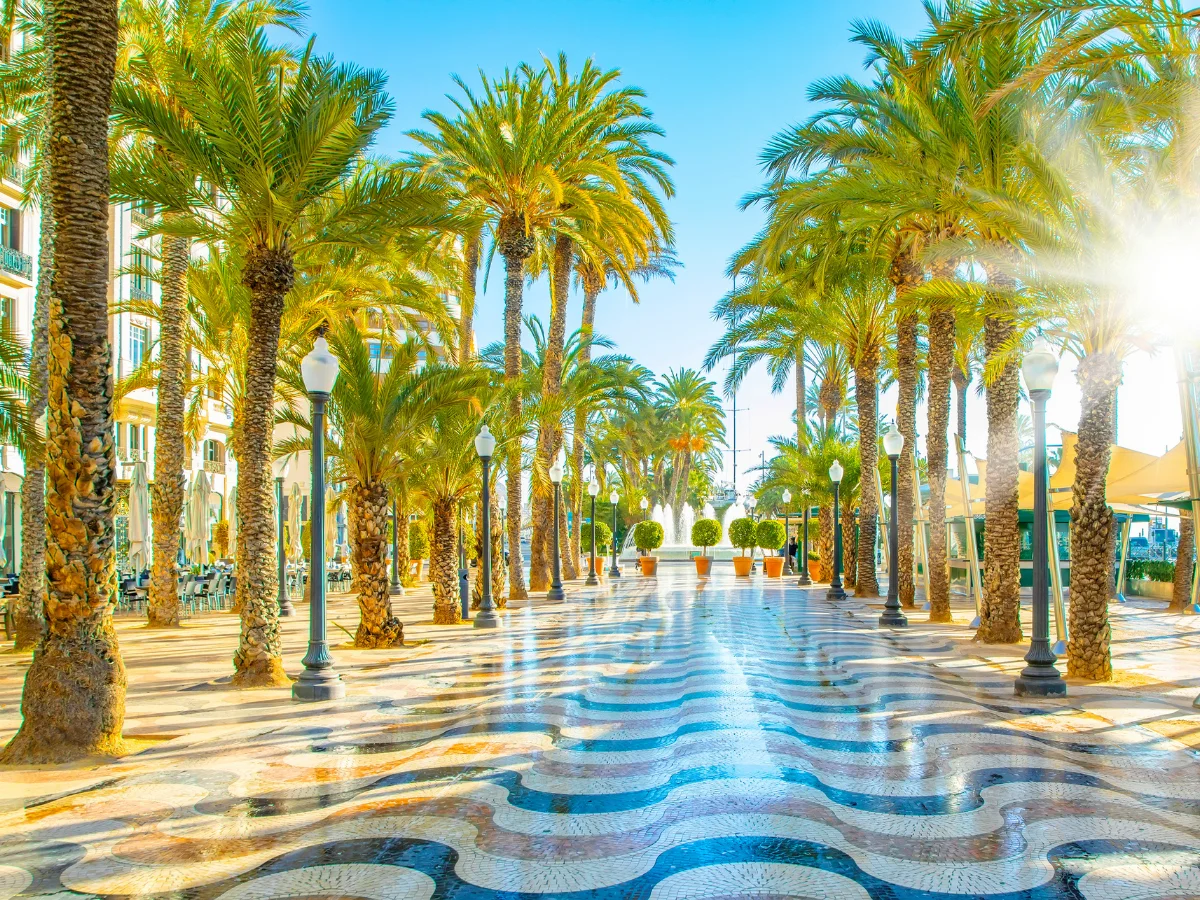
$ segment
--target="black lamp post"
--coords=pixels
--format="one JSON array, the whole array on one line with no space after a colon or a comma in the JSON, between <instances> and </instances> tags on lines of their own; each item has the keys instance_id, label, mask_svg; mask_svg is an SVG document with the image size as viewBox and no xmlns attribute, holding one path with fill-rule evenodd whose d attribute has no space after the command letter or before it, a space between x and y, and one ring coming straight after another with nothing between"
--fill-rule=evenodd
<instances>
[{"instance_id":1,"label":"black lamp post","mask_svg":"<svg viewBox=\"0 0 1200 900\"><path fill-rule=\"evenodd\" d=\"M283 502L283 485L290 466L290 457L283 457L275 462L274 466L277 516L277 548L278 588L277 601L280 617L295 616L295 610L288 593L286 579L286 554L284 537L285 521Z\"/></svg>"},{"instance_id":2,"label":"black lamp post","mask_svg":"<svg viewBox=\"0 0 1200 900\"><path fill-rule=\"evenodd\" d=\"M464 532L462 508L461 501L457 507L458 551L458 560L459 564L458 571L461 619L467 622L470 618L469 596L470 592L468 572L464 540Z\"/></svg>"},{"instance_id":3,"label":"black lamp post","mask_svg":"<svg viewBox=\"0 0 1200 900\"><path fill-rule=\"evenodd\" d=\"M392 549L391 582L388 593L393 596L402 596L404 591L399 570L399 532L401 525L398 518L398 501L393 497L392 506Z\"/></svg>"},{"instance_id":4,"label":"black lamp post","mask_svg":"<svg viewBox=\"0 0 1200 900\"><path fill-rule=\"evenodd\" d=\"M495 440L485 423L475 440L475 446L482 465L482 483L483 513L481 527L482 536L481 577L481 606L474 620L474 628L498 628L502 624L493 601L491 579L491 539L490 516L489 464L495 448ZM503 545L500 551L503 559ZM500 537L503 542L503 529Z\"/></svg>"},{"instance_id":5,"label":"black lamp post","mask_svg":"<svg viewBox=\"0 0 1200 900\"><path fill-rule=\"evenodd\" d=\"M745 503L749 517L753 521L757 521L754 514L757 504L757 498L753 495L749 495ZM751 573L755 573L757 570L753 546L751 549Z\"/></svg>"},{"instance_id":6,"label":"black lamp post","mask_svg":"<svg viewBox=\"0 0 1200 900\"><path fill-rule=\"evenodd\" d=\"M793 572L791 559L790 544L789 512L788 507L791 501L792 497L790 490L785 489L782 495L784 506L785 532L784 547L784 555L785 559L784 568L784 572L789 575Z\"/></svg>"},{"instance_id":7,"label":"black lamp post","mask_svg":"<svg viewBox=\"0 0 1200 900\"><path fill-rule=\"evenodd\" d=\"M1015 681L1014 691L1017 696L1053 696L1066 694L1067 687L1055 665L1056 659L1049 642L1049 543L1047 502L1046 423L1046 406L1058 368L1057 356L1045 338L1039 337L1025 356L1022 366L1022 376L1032 403L1034 442L1034 508L1032 562L1032 594L1033 616L1031 646L1024 658L1027 664Z\"/></svg>"},{"instance_id":8,"label":"black lamp post","mask_svg":"<svg viewBox=\"0 0 1200 900\"><path fill-rule=\"evenodd\" d=\"M329 651L326 636L326 603L324 514L311 516L310 583L310 629L308 649L303 661L305 668L293 686L292 699L303 701L318 701L338 699L345 696L345 685L340 676L332 670L333 661ZM339 368L338 360L331 353L323 334L319 334L310 352L301 362L302 377L312 405L311 499L313 511L325 510L324 433L325 405L337 380Z\"/></svg>"},{"instance_id":9,"label":"black lamp post","mask_svg":"<svg viewBox=\"0 0 1200 900\"><path fill-rule=\"evenodd\" d=\"M591 500L591 543L589 563L589 572L585 584L590 587L600 584L596 567L596 511L595 506L600 487L594 476L587 487Z\"/></svg>"},{"instance_id":10,"label":"black lamp post","mask_svg":"<svg viewBox=\"0 0 1200 900\"><path fill-rule=\"evenodd\" d=\"M809 507L808 500L805 498L802 516L802 539L798 552L798 564L800 569L798 581L799 586L810 586L812 583L808 568L808 535Z\"/></svg>"},{"instance_id":11,"label":"black lamp post","mask_svg":"<svg viewBox=\"0 0 1200 900\"><path fill-rule=\"evenodd\" d=\"M890 485L889 552L888 589L885 608L878 621L881 626L890 627L905 627L908 623L907 618L902 614L898 596L898 564L897 501L898 459L904 447L904 436L894 423L883 437L884 448L890 462L891 481Z\"/></svg>"},{"instance_id":12,"label":"black lamp post","mask_svg":"<svg viewBox=\"0 0 1200 900\"><path fill-rule=\"evenodd\" d=\"M563 455L561 450L559 455L549 470L549 476L553 486L553 526L552 530L553 540L552 581L547 594L547 600L556 601L565 599L561 577L559 511L561 481L564 474Z\"/></svg>"},{"instance_id":13,"label":"black lamp post","mask_svg":"<svg viewBox=\"0 0 1200 900\"><path fill-rule=\"evenodd\" d=\"M843 587L841 578L842 556L842 536L839 509L839 496L840 482L844 473L843 466L835 459L829 470L829 474L833 487L833 497L834 553L831 582L826 597L829 600L841 601L847 598Z\"/></svg>"},{"instance_id":14,"label":"black lamp post","mask_svg":"<svg viewBox=\"0 0 1200 900\"><path fill-rule=\"evenodd\" d=\"M612 509L612 530L613 534L612 543L612 563L609 573L610 578L620 578L621 574L618 564L617 517L617 506L619 499L619 494L614 488L610 493L609 498Z\"/></svg>"}]
</instances>

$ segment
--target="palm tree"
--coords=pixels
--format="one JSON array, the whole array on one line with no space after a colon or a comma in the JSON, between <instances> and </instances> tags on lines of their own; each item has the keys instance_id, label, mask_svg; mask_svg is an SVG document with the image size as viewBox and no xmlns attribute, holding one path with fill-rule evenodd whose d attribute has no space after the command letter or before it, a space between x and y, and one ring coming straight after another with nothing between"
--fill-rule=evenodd
<instances>
[{"instance_id":1,"label":"palm tree","mask_svg":"<svg viewBox=\"0 0 1200 900\"><path fill-rule=\"evenodd\" d=\"M697 371L684 368L670 371L660 379L657 386L655 402L668 444L672 452L671 463L672 473L667 499L673 510L675 533L679 532L683 504L687 499L689 476L697 455L725 443L724 410L715 389L715 383L706 379Z\"/></svg>"},{"instance_id":2,"label":"palm tree","mask_svg":"<svg viewBox=\"0 0 1200 900\"><path fill-rule=\"evenodd\" d=\"M387 372L377 372L369 350L369 334L351 320L344 320L328 333L329 346L342 367L328 405L331 433L327 446L334 482L341 485L340 495L347 501L354 581L361 615L354 646L366 648L387 648L403 642L403 626L391 611L387 562L390 505L389 486L404 480L424 465L415 463L431 417L473 406L472 399L487 388L487 371L478 368L429 365L418 368L418 346L411 342L393 347ZM292 424L309 434L278 443L275 455L286 455L311 446L311 420L292 405L282 411L277 421ZM293 369L286 377L302 389L302 380Z\"/></svg>"},{"instance_id":3,"label":"palm tree","mask_svg":"<svg viewBox=\"0 0 1200 900\"><path fill-rule=\"evenodd\" d=\"M315 57L311 41L297 60L282 59L261 28L247 23L232 29L221 45L181 57L171 76L174 94L186 117L151 96L119 85L112 100L119 120L148 135L163 154L144 153L136 145L118 150L117 196L139 197L171 209L187 209L189 214L160 223L160 233L235 246L243 260L242 279L252 297L247 337L246 400L240 421L237 512L239 519L237 607L242 614L242 633L234 661L237 686L287 684L280 658L269 459L281 317L287 296L296 282L296 258L323 247L355 245L389 232L447 224L452 218L429 188L394 166L355 167L392 110L380 74Z\"/></svg>"},{"instance_id":4,"label":"palm tree","mask_svg":"<svg viewBox=\"0 0 1200 900\"><path fill-rule=\"evenodd\" d=\"M109 187L107 134L117 49L118 21L116 0L58 0L46 9L50 38L48 129L51 135L49 184L55 233L55 263L49 319L49 407L47 457L47 625L26 676L22 701L23 723L0 759L8 763L46 763L121 752L126 676L111 615L115 586L113 507L115 459L107 309Z\"/></svg>"}]
</instances>

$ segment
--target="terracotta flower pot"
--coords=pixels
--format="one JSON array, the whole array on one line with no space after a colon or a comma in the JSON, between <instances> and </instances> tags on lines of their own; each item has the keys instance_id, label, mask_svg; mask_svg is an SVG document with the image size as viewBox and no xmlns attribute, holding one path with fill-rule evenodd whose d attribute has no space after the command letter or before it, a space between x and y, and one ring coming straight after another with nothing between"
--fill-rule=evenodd
<instances>
[{"instance_id":1,"label":"terracotta flower pot","mask_svg":"<svg viewBox=\"0 0 1200 900\"><path fill-rule=\"evenodd\" d=\"M767 577L772 578L779 578L782 573L784 558L779 556L771 556L763 558L764 570Z\"/></svg>"},{"instance_id":2,"label":"terracotta flower pot","mask_svg":"<svg viewBox=\"0 0 1200 900\"><path fill-rule=\"evenodd\" d=\"M712 563L712 558L703 555L693 557L696 567L697 575L702 577L710 575Z\"/></svg>"},{"instance_id":3,"label":"terracotta flower pot","mask_svg":"<svg viewBox=\"0 0 1200 900\"><path fill-rule=\"evenodd\" d=\"M733 559L734 568L736 576L749 576L750 574L753 560L751 556L745 555L735 555Z\"/></svg>"},{"instance_id":4,"label":"terracotta flower pot","mask_svg":"<svg viewBox=\"0 0 1200 900\"><path fill-rule=\"evenodd\" d=\"M657 563L657 557L651 556L639 556L638 561L642 575L648 577L652 577L656 575Z\"/></svg>"}]
</instances>

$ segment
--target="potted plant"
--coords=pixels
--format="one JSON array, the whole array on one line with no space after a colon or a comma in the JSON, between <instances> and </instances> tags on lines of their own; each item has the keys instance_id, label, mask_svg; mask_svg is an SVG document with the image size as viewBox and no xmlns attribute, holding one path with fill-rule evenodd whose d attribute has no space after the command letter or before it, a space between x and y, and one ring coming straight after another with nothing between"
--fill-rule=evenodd
<instances>
[{"instance_id":1,"label":"potted plant","mask_svg":"<svg viewBox=\"0 0 1200 900\"><path fill-rule=\"evenodd\" d=\"M751 518L739 518L729 524L729 535L731 543L743 553L733 558L735 576L748 576L751 570L753 558L753 550L757 544L756 524ZM748 549L750 554L745 554Z\"/></svg>"},{"instance_id":2,"label":"potted plant","mask_svg":"<svg viewBox=\"0 0 1200 900\"><path fill-rule=\"evenodd\" d=\"M785 530L782 524L772 519L765 519L757 524L756 534L757 544L764 549L764 571L769 578L779 578L782 573L784 558L780 553L774 556L766 556L766 548L780 548L785 540Z\"/></svg>"},{"instance_id":3,"label":"potted plant","mask_svg":"<svg viewBox=\"0 0 1200 900\"><path fill-rule=\"evenodd\" d=\"M656 575L657 557L650 555L651 551L659 548L663 544L664 534L662 525L653 521L643 521L636 525L634 533L635 544L640 554L638 561L643 576L652 576Z\"/></svg>"},{"instance_id":4,"label":"potted plant","mask_svg":"<svg viewBox=\"0 0 1200 900\"><path fill-rule=\"evenodd\" d=\"M427 556L429 551L429 538L424 522L417 520L409 522L409 548L410 560L415 562L415 580L420 581L424 560Z\"/></svg>"},{"instance_id":5,"label":"potted plant","mask_svg":"<svg viewBox=\"0 0 1200 900\"><path fill-rule=\"evenodd\" d=\"M595 524L596 558L596 577L604 577L607 573L604 562L610 552L612 537L611 527L598 520ZM584 523L581 529L581 558L585 567L588 565L591 551L591 523Z\"/></svg>"},{"instance_id":6,"label":"potted plant","mask_svg":"<svg viewBox=\"0 0 1200 900\"><path fill-rule=\"evenodd\" d=\"M720 541L722 533L721 524L714 519L702 519L696 521L691 530L691 541L694 546L700 547L702 551L701 555L693 558L696 566L697 575L702 577L709 575L711 570L712 558L707 556L707 549Z\"/></svg>"}]
</instances>

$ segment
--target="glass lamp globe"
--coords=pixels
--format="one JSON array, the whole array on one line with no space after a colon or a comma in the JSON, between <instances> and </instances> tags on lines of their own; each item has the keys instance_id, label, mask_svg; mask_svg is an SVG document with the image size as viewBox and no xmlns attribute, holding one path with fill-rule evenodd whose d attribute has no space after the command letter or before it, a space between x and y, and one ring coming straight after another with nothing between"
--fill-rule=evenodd
<instances>
[{"instance_id":1,"label":"glass lamp globe","mask_svg":"<svg viewBox=\"0 0 1200 900\"><path fill-rule=\"evenodd\" d=\"M311 351L301 360L301 373L306 390L311 393L328 395L332 390L339 374L339 364L337 359L331 352L323 334L315 340Z\"/></svg>"},{"instance_id":2,"label":"glass lamp globe","mask_svg":"<svg viewBox=\"0 0 1200 900\"><path fill-rule=\"evenodd\" d=\"M792 495L789 489L785 489L782 495L782 499L785 504L790 503L792 499Z\"/></svg>"},{"instance_id":3,"label":"glass lamp globe","mask_svg":"<svg viewBox=\"0 0 1200 900\"><path fill-rule=\"evenodd\" d=\"M829 469L829 475L831 479L835 484L840 482L844 474L844 469L840 461L834 460Z\"/></svg>"},{"instance_id":4,"label":"glass lamp globe","mask_svg":"<svg viewBox=\"0 0 1200 900\"><path fill-rule=\"evenodd\" d=\"M616 505L618 503L619 497L618 491L614 489L610 493L609 500L612 505Z\"/></svg>"},{"instance_id":5,"label":"glass lamp globe","mask_svg":"<svg viewBox=\"0 0 1200 900\"><path fill-rule=\"evenodd\" d=\"M275 460L272 466L275 478L280 479L286 479L290 466L291 457L288 455Z\"/></svg>"},{"instance_id":6,"label":"glass lamp globe","mask_svg":"<svg viewBox=\"0 0 1200 900\"><path fill-rule=\"evenodd\" d=\"M557 484L561 484L564 476L564 469L562 464L556 459L555 463L549 468L549 477L552 483Z\"/></svg>"},{"instance_id":7,"label":"glass lamp globe","mask_svg":"<svg viewBox=\"0 0 1200 900\"><path fill-rule=\"evenodd\" d=\"M647 498L643 497L639 505L643 511L649 508L649 502Z\"/></svg>"},{"instance_id":8,"label":"glass lamp globe","mask_svg":"<svg viewBox=\"0 0 1200 900\"><path fill-rule=\"evenodd\" d=\"M495 439L488 427L485 423L475 439L475 445L479 458L488 459L493 455L495 447Z\"/></svg>"},{"instance_id":9,"label":"glass lamp globe","mask_svg":"<svg viewBox=\"0 0 1200 900\"><path fill-rule=\"evenodd\" d=\"M593 478L589 484L588 489L589 495L594 498L598 495L600 488L599 482Z\"/></svg>"},{"instance_id":10,"label":"glass lamp globe","mask_svg":"<svg viewBox=\"0 0 1200 900\"><path fill-rule=\"evenodd\" d=\"M898 457L902 451L904 446L904 437L894 422L883 437L883 441L885 452L889 457Z\"/></svg>"},{"instance_id":11,"label":"glass lamp globe","mask_svg":"<svg viewBox=\"0 0 1200 900\"><path fill-rule=\"evenodd\" d=\"M1040 334L1035 340L1030 350L1026 353L1021 367L1022 377L1028 391L1051 391L1059 367L1057 356L1049 342Z\"/></svg>"},{"instance_id":12,"label":"glass lamp globe","mask_svg":"<svg viewBox=\"0 0 1200 900\"><path fill-rule=\"evenodd\" d=\"M746 503L746 507L752 511L757 505L757 498L752 495L748 497Z\"/></svg>"}]
</instances>

